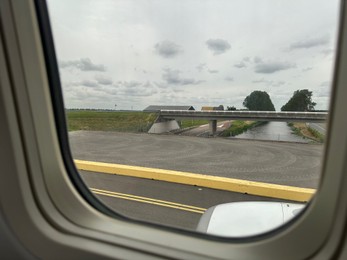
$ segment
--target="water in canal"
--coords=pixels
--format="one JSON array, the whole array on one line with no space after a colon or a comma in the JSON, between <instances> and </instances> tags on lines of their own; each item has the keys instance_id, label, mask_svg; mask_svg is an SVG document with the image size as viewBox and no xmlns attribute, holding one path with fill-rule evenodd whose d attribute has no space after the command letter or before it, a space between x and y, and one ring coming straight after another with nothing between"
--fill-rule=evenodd
<instances>
[{"instance_id":1,"label":"water in canal","mask_svg":"<svg viewBox=\"0 0 347 260\"><path fill-rule=\"evenodd\" d=\"M301 137L293 134L290 127L288 126L286 122L268 122L266 123L248 130L245 132L232 138L244 139L265 140L280 141L299 142L303 142L307 144L308 140Z\"/></svg>"}]
</instances>

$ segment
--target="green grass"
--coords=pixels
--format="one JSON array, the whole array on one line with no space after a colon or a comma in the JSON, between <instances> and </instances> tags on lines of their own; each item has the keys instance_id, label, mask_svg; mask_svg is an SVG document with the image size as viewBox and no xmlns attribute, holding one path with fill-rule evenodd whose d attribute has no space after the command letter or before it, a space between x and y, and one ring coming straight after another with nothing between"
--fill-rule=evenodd
<instances>
[{"instance_id":1,"label":"green grass","mask_svg":"<svg viewBox=\"0 0 347 260\"><path fill-rule=\"evenodd\" d=\"M210 122L207 120L182 120L181 123L181 127L182 129L185 128L193 127L207 124Z\"/></svg>"},{"instance_id":2,"label":"green grass","mask_svg":"<svg viewBox=\"0 0 347 260\"><path fill-rule=\"evenodd\" d=\"M77 110L66 110L68 129L70 131L84 130L97 131L107 131L130 132L147 132L154 122L157 116L155 113L138 112L108 111Z\"/></svg>"},{"instance_id":3,"label":"green grass","mask_svg":"<svg viewBox=\"0 0 347 260\"><path fill-rule=\"evenodd\" d=\"M325 139L325 136L316 130L310 127L308 127L308 131L312 134L313 137L314 135L314 138L317 138L315 139L319 141L317 142L324 143Z\"/></svg>"},{"instance_id":4,"label":"green grass","mask_svg":"<svg viewBox=\"0 0 347 260\"><path fill-rule=\"evenodd\" d=\"M221 136L225 137L234 136L238 135L248 130L249 129L264 123L265 122L249 121L245 121L235 120L234 122L233 120L231 127L225 130L221 135Z\"/></svg>"},{"instance_id":5,"label":"green grass","mask_svg":"<svg viewBox=\"0 0 347 260\"><path fill-rule=\"evenodd\" d=\"M291 129L294 135L300 136L304 138L307 138L320 143L324 143L325 138L326 137L314 129L306 125L306 123L293 123L291 122L286 124L291 127Z\"/></svg>"},{"instance_id":6,"label":"green grass","mask_svg":"<svg viewBox=\"0 0 347 260\"><path fill-rule=\"evenodd\" d=\"M291 129L293 134L295 134L295 135L304 137L305 136L301 133L300 129L293 125L295 124L292 122L288 122L287 124Z\"/></svg>"}]
</instances>

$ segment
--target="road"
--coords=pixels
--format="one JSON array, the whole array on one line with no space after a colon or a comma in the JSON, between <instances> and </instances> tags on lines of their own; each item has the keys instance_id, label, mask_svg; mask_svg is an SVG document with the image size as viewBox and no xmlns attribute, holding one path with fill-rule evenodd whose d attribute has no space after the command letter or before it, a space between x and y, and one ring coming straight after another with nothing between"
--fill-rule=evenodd
<instances>
[{"instance_id":1,"label":"road","mask_svg":"<svg viewBox=\"0 0 347 260\"><path fill-rule=\"evenodd\" d=\"M80 171L83 179L97 197L109 207L122 215L135 219L177 227L190 230L195 230L202 213L208 208L218 204L239 201L282 201L277 199L265 198L244 194L192 186L138 178L131 177Z\"/></svg>"},{"instance_id":2,"label":"road","mask_svg":"<svg viewBox=\"0 0 347 260\"><path fill-rule=\"evenodd\" d=\"M318 184L322 159L323 145L306 144L239 140L224 138L205 138L171 135L158 135L87 131L70 132L70 144L74 159L122 164L197 173L218 176L265 182L309 188L316 188Z\"/></svg>"},{"instance_id":3,"label":"road","mask_svg":"<svg viewBox=\"0 0 347 260\"><path fill-rule=\"evenodd\" d=\"M205 138L171 135L158 135L103 132L79 131L70 133L70 146L75 159L123 164L183 171L273 183L303 187L314 188L318 185L323 145L276 142L248 141L223 138ZM83 179L101 201L119 213L128 217L165 225L191 230L195 230L198 221L205 209L218 204L235 201L256 200L268 200L272 199L231 192L165 182L99 173L81 172Z\"/></svg>"}]
</instances>

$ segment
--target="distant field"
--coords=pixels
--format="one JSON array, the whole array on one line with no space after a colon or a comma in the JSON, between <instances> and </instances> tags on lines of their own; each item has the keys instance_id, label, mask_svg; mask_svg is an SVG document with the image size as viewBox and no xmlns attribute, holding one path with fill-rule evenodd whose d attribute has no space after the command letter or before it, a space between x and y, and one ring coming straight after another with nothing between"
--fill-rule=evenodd
<instances>
[{"instance_id":1,"label":"distant field","mask_svg":"<svg viewBox=\"0 0 347 260\"><path fill-rule=\"evenodd\" d=\"M136 112L110 111L101 111L79 110L69 110L66 112L67 116L68 130L71 131L81 130L102 131L134 132L147 132L154 122L157 116L155 113Z\"/></svg>"},{"instance_id":2,"label":"distant field","mask_svg":"<svg viewBox=\"0 0 347 260\"><path fill-rule=\"evenodd\" d=\"M128 132L147 132L150 128L154 122L157 117L157 113L151 113L135 111L105 111L83 110L66 110L68 129L70 131L84 130L97 131L105 131ZM181 120L181 128L184 128L206 124L209 122L206 120Z\"/></svg>"},{"instance_id":3,"label":"distant field","mask_svg":"<svg viewBox=\"0 0 347 260\"><path fill-rule=\"evenodd\" d=\"M185 128L191 127L198 126L206 124L210 123L209 122L208 120L203 120L199 119L197 120L182 120L181 123L181 127L182 129Z\"/></svg>"}]
</instances>

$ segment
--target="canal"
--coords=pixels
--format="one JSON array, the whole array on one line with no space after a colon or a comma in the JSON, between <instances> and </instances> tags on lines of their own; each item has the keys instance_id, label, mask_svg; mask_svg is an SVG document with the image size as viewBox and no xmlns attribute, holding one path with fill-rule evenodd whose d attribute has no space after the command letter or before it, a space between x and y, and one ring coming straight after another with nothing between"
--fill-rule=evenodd
<instances>
[{"instance_id":1,"label":"canal","mask_svg":"<svg viewBox=\"0 0 347 260\"><path fill-rule=\"evenodd\" d=\"M245 132L239 135L233 137L231 138L242 139L267 140L276 141L283 141L296 142L307 143L309 140L299 136L293 134L291 129L287 124L286 122L275 122L271 121L261 125L248 130Z\"/></svg>"}]
</instances>

